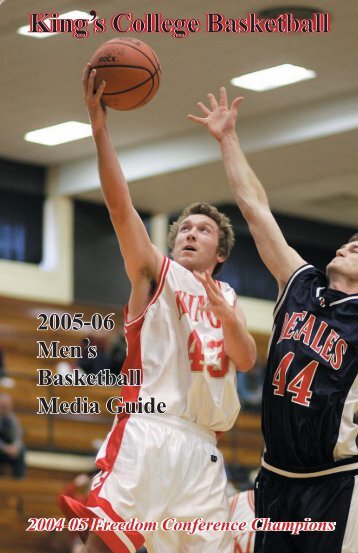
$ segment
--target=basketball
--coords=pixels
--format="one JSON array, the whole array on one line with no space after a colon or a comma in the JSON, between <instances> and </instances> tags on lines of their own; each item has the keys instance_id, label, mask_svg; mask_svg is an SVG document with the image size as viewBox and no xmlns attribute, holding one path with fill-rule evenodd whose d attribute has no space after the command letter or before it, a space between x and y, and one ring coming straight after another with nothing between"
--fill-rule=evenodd
<instances>
[{"instance_id":1,"label":"basketball","mask_svg":"<svg viewBox=\"0 0 358 553\"><path fill-rule=\"evenodd\" d=\"M107 82L101 99L105 105L117 110L132 110L143 106L149 102L157 92L160 82L161 69L158 58L152 49L146 44L140 40L128 38L111 39L102 44L94 54L90 62L91 67L96 69L95 89L97 89L103 80Z\"/></svg>"}]
</instances>

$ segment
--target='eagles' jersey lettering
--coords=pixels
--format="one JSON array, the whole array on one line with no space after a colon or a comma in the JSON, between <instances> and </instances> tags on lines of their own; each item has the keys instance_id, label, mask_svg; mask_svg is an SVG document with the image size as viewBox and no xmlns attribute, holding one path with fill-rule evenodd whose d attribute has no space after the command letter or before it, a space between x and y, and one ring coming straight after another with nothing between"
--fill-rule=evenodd
<instances>
[{"instance_id":1,"label":"'eagles' jersey lettering","mask_svg":"<svg viewBox=\"0 0 358 553\"><path fill-rule=\"evenodd\" d=\"M327 338L321 351L321 355L326 361L330 362L331 356L332 347L339 337L338 333L331 329L331 330Z\"/></svg>"},{"instance_id":2,"label":"'eagles' jersey lettering","mask_svg":"<svg viewBox=\"0 0 358 553\"><path fill-rule=\"evenodd\" d=\"M275 309L273 333L270 345L262 399L262 426L265 443L264 460L271 469L291 473L313 473L323 470L338 472L347 470L349 466L355 467L358 459L357 445L358 441L357 411L358 329L358 295L350 295L330 287L325 274L309 265L299 268L291 277Z\"/></svg>"},{"instance_id":3,"label":"'eagles' jersey lettering","mask_svg":"<svg viewBox=\"0 0 358 553\"><path fill-rule=\"evenodd\" d=\"M301 328L300 330L295 332L294 339L296 340L300 340L303 335L303 343L307 345L309 345L311 336L316 318L314 315L310 315L308 319Z\"/></svg>"},{"instance_id":4,"label":"'eagles' jersey lettering","mask_svg":"<svg viewBox=\"0 0 358 553\"><path fill-rule=\"evenodd\" d=\"M285 321L279 341L292 338L294 334L294 330L298 322L304 320L305 316L306 316L307 312L304 312L300 313L294 312L290 317L288 313L285 314Z\"/></svg>"},{"instance_id":5,"label":"'eagles' jersey lettering","mask_svg":"<svg viewBox=\"0 0 358 553\"><path fill-rule=\"evenodd\" d=\"M310 347L317 353L320 353L322 349L322 345L319 346L319 343L322 337L325 330L328 326L324 321L322 322L321 322L320 326L316 334Z\"/></svg>"},{"instance_id":6,"label":"'eagles' jersey lettering","mask_svg":"<svg viewBox=\"0 0 358 553\"><path fill-rule=\"evenodd\" d=\"M314 330L314 326L317 320L315 315L310 314L307 319L308 311L301 312L285 313L284 321L279 339L277 343L279 343L283 340L302 340L304 344L308 346L318 354L323 359L330 364L333 369L337 370L341 367L344 355L347 350L348 345L334 329L329 328L328 324L324 321L321 322L317 330ZM299 328L297 328L300 322L304 324Z\"/></svg>"},{"instance_id":7,"label":"'eagles' jersey lettering","mask_svg":"<svg viewBox=\"0 0 358 553\"><path fill-rule=\"evenodd\" d=\"M345 340L341 339L337 342L334 353L332 354L330 362L331 366L335 369L339 369L341 367L344 355L347 350L348 346Z\"/></svg>"}]
</instances>

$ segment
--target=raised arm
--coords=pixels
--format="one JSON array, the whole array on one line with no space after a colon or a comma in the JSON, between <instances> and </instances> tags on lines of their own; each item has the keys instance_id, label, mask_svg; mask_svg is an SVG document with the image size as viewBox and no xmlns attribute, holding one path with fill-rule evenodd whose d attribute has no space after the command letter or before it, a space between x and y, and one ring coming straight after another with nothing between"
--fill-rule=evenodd
<instances>
[{"instance_id":1,"label":"raised arm","mask_svg":"<svg viewBox=\"0 0 358 553\"><path fill-rule=\"evenodd\" d=\"M219 143L226 172L231 190L238 205L249 226L251 232L262 260L278 282L281 291L294 271L305 263L298 253L288 245L270 209L266 193L243 153L235 128L239 106L243 99L242 97L235 98L229 108L225 87L220 89L220 99L218 103L214 95L209 93L210 109L202 103L198 104L205 117L191 115L187 117L195 122L204 125Z\"/></svg>"},{"instance_id":2,"label":"raised arm","mask_svg":"<svg viewBox=\"0 0 358 553\"><path fill-rule=\"evenodd\" d=\"M162 262L163 256L151 242L143 223L132 203L127 183L121 168L106 125L106 110L100 101L105 85L104 81L95 92L94 88L95 72L87 64L83 74L83 86L84 98L87 105L92 127L93 135L97 151L99 173L103 194L125 263L126 271L132 286L132 291L129 303L129 312L131 317L138 315L145 307L147 303L152 281L157 280Z\"/></svg>"}]
</instances>

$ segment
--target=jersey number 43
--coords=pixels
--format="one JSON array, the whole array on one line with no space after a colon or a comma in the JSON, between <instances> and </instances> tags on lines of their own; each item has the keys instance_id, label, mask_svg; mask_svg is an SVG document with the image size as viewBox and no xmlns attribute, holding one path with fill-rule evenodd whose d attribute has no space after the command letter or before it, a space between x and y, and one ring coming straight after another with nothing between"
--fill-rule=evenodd
<instances>
[{"instance_id":1,"label":"jersey number 43","mask_svg":"<svg viewBox=\"0 0 358 553\"><path fill-rule=\"evenodd\" d=\"M210 375L216 378L225 376L228 371L229 364L229 360L224 350L224 340L210 340L206 345L207 349L216 351L215 364L206 364L203 345L199 336L194 329L190 334L188 340L188 355L191 366L191 371L196 372L202 371L206 368Z\"/></svg>"}]
</instances>

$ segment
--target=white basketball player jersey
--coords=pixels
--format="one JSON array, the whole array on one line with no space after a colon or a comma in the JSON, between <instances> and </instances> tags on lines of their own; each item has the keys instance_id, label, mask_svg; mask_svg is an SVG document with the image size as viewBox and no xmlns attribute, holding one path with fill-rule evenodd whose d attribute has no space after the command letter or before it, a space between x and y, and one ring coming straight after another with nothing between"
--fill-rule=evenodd
<instances>
[{"instance_id":1,"label":"white basketball player jersey","mask_svg":"<svg viewBox=\"0 0 358 553\"><path fill-rule=\"evenodd\" d=\"M231 521L246 522L249 529L255 517L254 490L247 490L249 491L240 492L229 498L230 508L230 517ZM234 534L235 546L234 553L253 553L254 549L255 535L254 531L247 530L244 532L235 531Z\"/></svg>"},{"instance_id":2,"label":"white basketball player jersey","mask_svg":"<svg viewBox=\"0 0 358 553\"><path fill-rule=\"evenodd\" d=\"M236 367L224 352L223 332L221 323L213 314L199 309L207 303L206 290L190 271L168 258L164 259L157 288L152 299L142 314L125 324L128 353L122 372L132 369L141 369L141 388L122 388L123 401L133 401L140 396L144 402L153 397L157 403L163 401L166 405L166 414L182 417L214 431L226 431L232 427L240 409L236 386ZM236 293L227 283L218 283L223 294L230 305L234 306L236 301Z\"/></svg>"}]
</instances>

